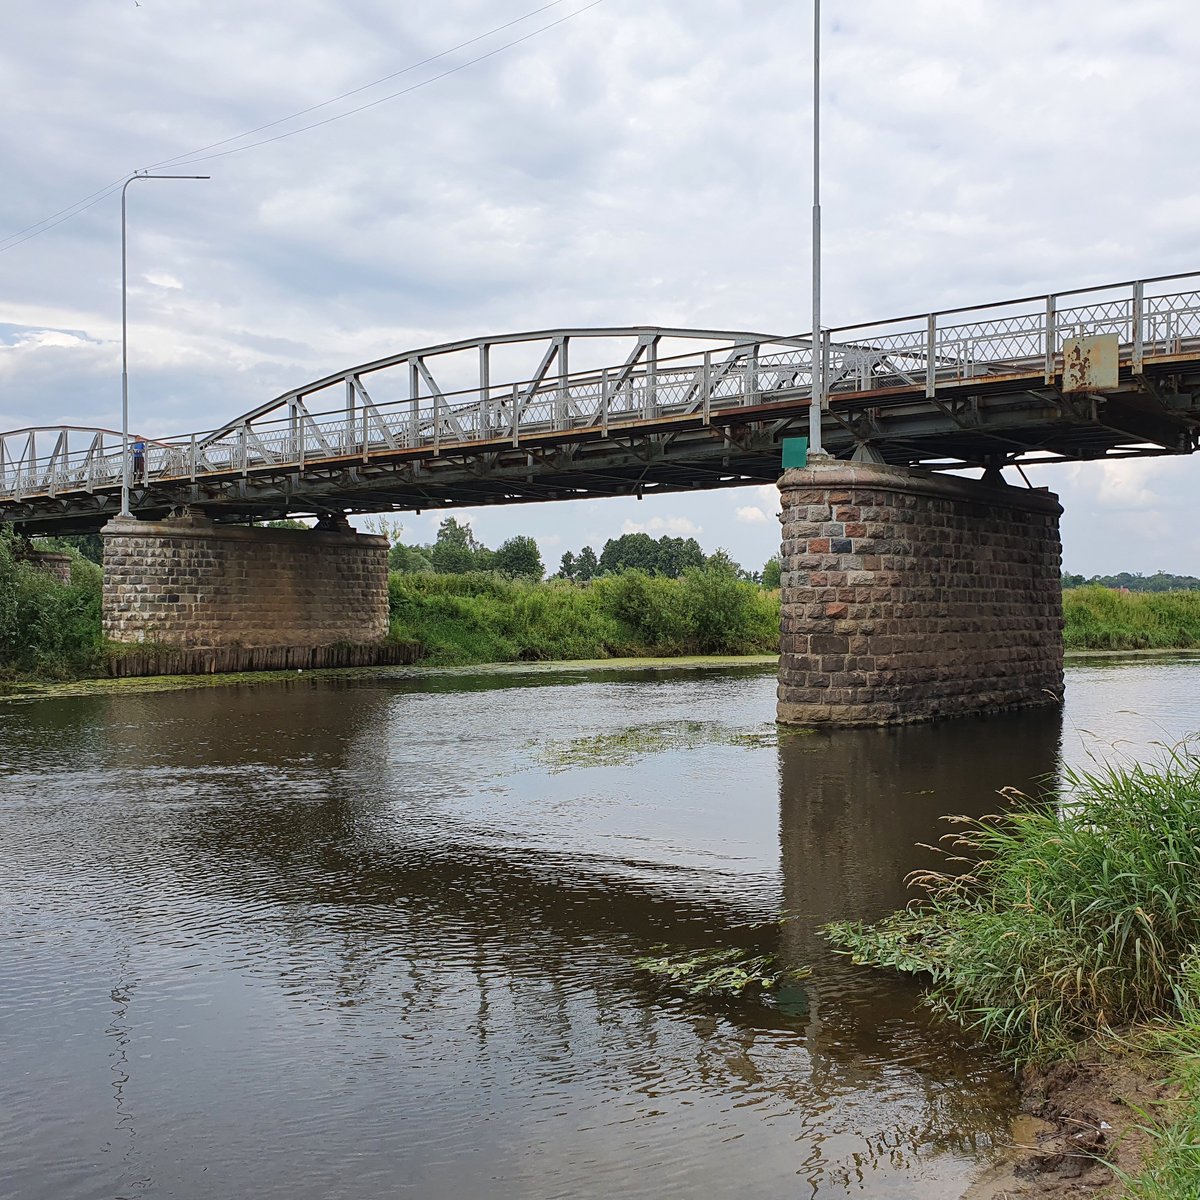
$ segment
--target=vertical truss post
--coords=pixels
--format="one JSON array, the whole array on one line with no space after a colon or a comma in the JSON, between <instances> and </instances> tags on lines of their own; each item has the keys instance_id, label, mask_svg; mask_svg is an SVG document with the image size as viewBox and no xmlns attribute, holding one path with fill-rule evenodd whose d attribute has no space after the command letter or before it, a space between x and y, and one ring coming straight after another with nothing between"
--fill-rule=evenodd
<instances>
[{"instance_id":1,"label":"vertical truss post","mask_svg":"<svg viewBox=\"0 0 1200 1200\"><path fill-rule=\"evenodd\" d=\"M644 418L648 419L656 415L657 395L657 358L658 338L653 338L647 343L646 352L646 370L644 384L642 414Z\"/></svg>"},{"instance_id":2,"label":"vertical truss post","mask_svg":"<svg viewBox=\"0 0 1200 1200\"><path fill-rule=\"evenodd\" d=\"M606 366L602 371L601 379L600 412L602 437L607 438L608 434L609 403L610 397L609 370Z\"/></svg>"},{"instance_id":3,"label":"vertical truss post","mask_svg":"<svg viewBox=\"0 0 1200 1200\"><path fill-rule=\"evenodd\" d=\"M36 482L34 464L34 459L30 454L28 438L23 456L18 464L17 477L19 482L18 491L18 498L36 494Z\"/></svg>"},{"instance_id":4,"label":"vertical truss post","mask_svg":"<svg viewBox=\"0 0 1200 1200\"><path fill-rule=\"evenodd\" d=\"M492 430L490 391L490 344L481 341L479 349L479 430L482 437L490 437Z\"/></svg>"},{"instance_id":5,"label":"vertical truss post","mask_svg":"<svg viewBox=\"0 0 1200 1200\"><path fill-rule=\"evenodd\" d=\"M751 347L746 357L744 371L743 405L749 406L753 404L757 389L757 379L759 346L756 344Z\"/></svg>"},{"instance_id":6,"label":"vertical truss post","mask_svg":"<svg viewBox=\"0 0 1200 1200\"><path fill-rule=\"evenodd\" d=\"M342 441L342 453L347 456L352 449L356 419L356 398L353 377L347 377L345 381L346 387L346 407L345 420Z\"/></svg>"},{"instance_id":7,"label":"vertical truss post","mask_svg":"<svg viewBox=\"0 0 1200 1200\"><path fill-rule=\"evenodd\" d=\"M288 405L289 422L290 456L298 464L302 465L301 441L303 432L297 404L293 398Z\"/></svg>"},{"instance_id":8,"label":"vertical truss post","mask_svg":"<svg viewBox=\"0 0 1200 1200\"><path fill-rule=\"evenodd\" d=\"M712 350L705 350L703 357L702 385L703 389L703 420L705 425L711 424L712 376Z\"/></svg>"},{"instance_id":9,"label":"vertical truss post","mask_svg":"<svg viewBox=\"0 0 1200 1200\"><path fill-rule=\"evenodd\" d=\"M1046 385L1053 385L1055 381L1055 375L1057 340L1057 323L1056 298L1053 294L1046 297L1045 340L1045 356L1044 377Z\"/></svg>"},{"instance_id":10,"label":"vertical truss post","mask_svg":"<svg viewBox=\"0 0 1200 1200\"><path fill-rule=\"evenodd\" d=\"M932 399L936 393L936 340L937 336L936 323L936 315L931 313L927 319L926 344L926 397Z\"/></svg>"},{"instance_id":11,"label":"vertical truss post","mask_svg":"<svg viewBox=\"0 0 1200 1200\"><path fill-rule=\"evenodd\" d=\"M832 339L832 334L831 330L825 330L821 335L819 342L820 358L821 402L821 410L822 414L828 402Z\"/></svg>"},{"instance_id":12,"label":"vertical truss post","mask_svg":"<svg viewBox=\"0 0 1200 1200\"><path fill-rule=\"evenodd\" d=\"M418 369L414 359L409 359L409 385L411 410L410 419L410 446L415 449L420 446L420 415L419 411L420 385L420 378Z\"/></svg>"},{"instance_id":13,"label":"vertical truss post","mask_svg":"<svg viewBox=\"0 0 1200 1200\"><path fill-rule=\"evenodd\" d=\"M566 429L569 424L569 382L568 337L564 335L557 340L558 354L558 385L555 410L554 429Z\"/></svg>"},{"instance_id":14,"label":"vertical truss post","mask_svg":"<svg viewBox=\"0 0 1200 1200\"><path fill-rule=\"evenodd\" d=\"M1135 375L1143 374L1144 339L1143 322L1144 300L1144 285L1143 281L1137 281L1133 286L1132 311L1132 370Z\"/></svg>"},{"instance_id":15,"label":"vertical truss post","mask_svg":"<svg viewBox=\"0 0 1200 1200\"><path fill-rule=\"evenodd\" d=\"M514 448L519 446L519 409L520 405L519 386L515 381L512 385L511 404L511 434L512 444Z\"/></svg>"},{"instance_id":16,"label":"vertical truss post","mask_svg":"<svg viewBox=\"0 0 1200 1200\"><path fill-rule=\"evenodd\" d=\"M237 439L239 464L240 470L243 477L247 475L248 471L247 462L248 462L247 451L247 426L244 424L239 426Z\"/></svg>"},{"instance_id":17,"label":"vertical truss post","mask_svg":"<svg viewBox=\"0 0 1200 1200\"><path fill-rule=\"evenodd\" d=\"M195 483L197 475L197 439L194 432L190 438L188 461L189 471L188 469L189 481Z\"/></svg>"}]
</instances>

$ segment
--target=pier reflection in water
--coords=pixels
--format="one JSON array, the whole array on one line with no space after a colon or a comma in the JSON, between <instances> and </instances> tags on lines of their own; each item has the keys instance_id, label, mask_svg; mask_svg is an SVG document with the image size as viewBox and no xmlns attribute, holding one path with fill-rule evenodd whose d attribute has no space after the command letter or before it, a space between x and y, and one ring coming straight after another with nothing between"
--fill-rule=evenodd
<instances>
[{"instance_id":1,"label":"pier reflection in water","mask_svg":"<svg viewBox=\"0 0 1200 1200\"><path fill-rule=\"evenodd\" d=\"M1009 1075L974 1046L927 1024L910 986L852 967L815 935L826 919L876 916L904 901L903 874L927 861L913 844L937 838L941 813L991 810L997 790L1053 771L1061 730L1048 712L899 730L774 737L769 670L686 670L397 675L7 703L0 760L0 980L11 1098L0 1114L0 1193L27 1197L208 1196L371 1197L399 1191L424 1196L952 1196L1011 1115ZM803 998L784 1007L724 1006L674 996L637 971L633 960L663 944L684 949L742 945L814 967Z\"/></svg>"}]
</instances>

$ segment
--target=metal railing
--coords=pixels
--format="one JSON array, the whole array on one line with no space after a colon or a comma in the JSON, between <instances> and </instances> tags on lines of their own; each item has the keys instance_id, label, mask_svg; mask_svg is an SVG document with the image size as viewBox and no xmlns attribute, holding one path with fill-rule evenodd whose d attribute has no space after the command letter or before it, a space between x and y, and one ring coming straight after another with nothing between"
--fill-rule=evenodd
<instances>
[{"instance_id":1,"label":"metal railing","mask_svg":"<svg viewBox=\"0 0 1200 1200\"><path fill-rule=\"evenodd\" d=\"M304 385L212 432L151 442L132 466L132 483L191 481L207 475L304 468L317 461L362 460L399 451L442 451L465 445L491 443L519 446L523 441L563 432L614 429L692 413L707 421L715 413L757 402L763 394L809 384L811 352L807 339L773 339L756 334L652 328L549 331L450 344L397 355ZM108 431L43 429L0 435L0 499L14 500L112 486L121 480L120 435ZM567 356L580 342L633 342L620 365L571 372ZM541 352L540 366L515 382L492 383L492 354L497 349ZM468 386L443 387L434 371L444 367L461 375L461 355L475 355L476 374ZM389 374L407 379L407 395L382 400L375 383ZM666 358L659 356L663 342L700 341L704 348ZM313 401L336 390L341 394L337 409L317 410ZM38 448L54 443L49 455Z\"/></svg>"},{"instance_id":2,"label":"metal railing","mask_svg":"<svg viewBox=\"0 0 1200 1200\"><path fill-rule=\"evenodd\" d=\"M1053 384L1062 367L1063 343L1081 337L1116 334L1123 360L1139 373L1146 360L1193 352L1200 348L1200 273L1187 273L929 313L826 330L822 338L829 365L829 395L923 385L926 396L932 398L938 387L996 376L1041 374L1046 384Z\"/></svg>"},{"instance_id":3,"label":"metal railing","mask_svg":"<svg viewBox=\"0 0 1200 1200\"><path fill-rule=\"evenodd\" d=\"M518 446L559 434L612 432L667 418L694 417L702 421L777 399L804 399L811 394L812 354L810 337L631 326L623 329L562 329L449 343L390 356L305 384L212 431L148 442L132 469L134 485L285 468L302 470L317 461L360 460L407 450L433 453L486 444ZM1200 273L1188 273L911 316L822 331L825 399L892 392L934 398L941 387L1008 375L1054 383L1068 339L1115 333L1123 361L1139 373L1148 360L1200 352ZM119 486L121 474L120 435L110 431L59 427L0 434L0 501ZM536 368L512 371L513 358L530 362L540 355ZM512 382L494 382L501 357ZM586 369L573 369L572 360L589 359ZM679 342L682 353L662 353ZM335 395L333 407L317 407Z\"/></svg>"}]
</instances>

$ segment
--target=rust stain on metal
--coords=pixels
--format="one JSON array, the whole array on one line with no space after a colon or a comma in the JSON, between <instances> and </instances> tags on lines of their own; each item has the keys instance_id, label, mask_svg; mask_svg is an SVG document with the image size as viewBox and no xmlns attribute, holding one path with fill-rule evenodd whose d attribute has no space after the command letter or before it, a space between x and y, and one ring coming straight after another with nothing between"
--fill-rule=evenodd
<instances>
[{"instance_id":1,"label":"rust stain on metal","mask_svg":"<svg viewBox=\"0 0 1200 1200\"><path fill-rule=\"evenodd\" d=\"M1119 345L1117 334L1104 334L1087 337L1065 339L1063 343L1063 375L1062 390L1067 393L1114 390L1118 387L1119 364Z\"/></svg>"}]
</instances>

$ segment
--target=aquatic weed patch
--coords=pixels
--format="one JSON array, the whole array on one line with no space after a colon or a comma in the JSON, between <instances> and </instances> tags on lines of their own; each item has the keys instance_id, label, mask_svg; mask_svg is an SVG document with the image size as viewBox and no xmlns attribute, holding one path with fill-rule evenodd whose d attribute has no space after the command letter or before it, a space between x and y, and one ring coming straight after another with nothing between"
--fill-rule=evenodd
<instances>
[{"instance_id":1,"label":"aquatic weed patch","mask_svg":"<svg viewBox=\"0 0 1200 1200\"><path fill-rule=\"evenodd\" d=\"M537 748L538 757L552 772L600 766L623 766L650 755L711 745L727 745L751 749L772 748L777 745L779 734L774 725L751 729L731 727L718 722L681 720L632 726L597 734L546 743Z\"/></svg>"},{"instance_id":2,"label":"aquatic weed patch","mask_svg":"<svg viewBox=\"0 0 1200 1200\"><path fill-rule=\"evenodd\" d=\"M773 954L749 955L741 947L706 951L672 951L665 947L659 947L660 954L635 959L634 966L692 997L714 997L735 998L777 990L787 982L802 979L811 974L810 968L796 968L785 965Z\"/></svg>"}]
</instances>

